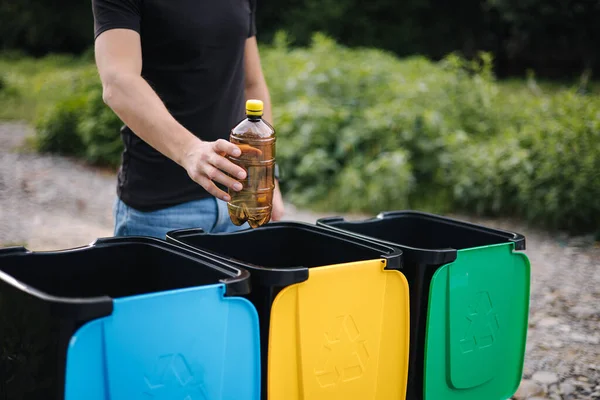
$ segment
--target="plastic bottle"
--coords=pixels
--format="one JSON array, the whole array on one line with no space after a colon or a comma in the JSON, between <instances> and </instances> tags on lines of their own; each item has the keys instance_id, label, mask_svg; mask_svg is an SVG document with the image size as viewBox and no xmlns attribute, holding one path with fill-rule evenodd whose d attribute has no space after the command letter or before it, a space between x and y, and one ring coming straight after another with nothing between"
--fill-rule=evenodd
<instances>
[{"instance_id":1,"label":"plastic bottle","mask_svg":"<svg viewBox=\"0 0 600 400\"><path fill-rule=\"evenodd\" d=\"M274 128L262 119L263 111L263 102L259 100L247 100L246 105L246 118L231 130L230 141L240 147L242 153L239 158L228 156L231 161L245 169L247 173L246 179L237 181L243 184L243 189L239 192L229 189L231 200L228 204L228 209L231 221L236 225L241 226L246 220L253 229L269 222L271 218L273 194L275 186L274 176L275 162L275 144L276 140Z\"/></svg>"}]
</instances>

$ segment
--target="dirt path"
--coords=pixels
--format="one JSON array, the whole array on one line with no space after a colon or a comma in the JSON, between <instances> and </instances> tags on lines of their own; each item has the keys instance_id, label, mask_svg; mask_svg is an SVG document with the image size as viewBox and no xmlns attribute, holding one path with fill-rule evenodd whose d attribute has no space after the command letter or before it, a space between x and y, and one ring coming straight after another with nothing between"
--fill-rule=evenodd
<instances>
[{"instance_id":1,"label":"dirt path","mask_svg":"<svg viewBox=\"0 0 600 400\"><path fill-rule=\"evenodd\" d=\"M600 399L600 250L590 237L575 238L547 233L510 221L475 220L487 225L517 231L527 236L527 253L532 263L532 279L530 324L523 384L516 399ZM88 244L96 238L113 234L111 209L115 193L115 179L113 174L103 174L70 160L60 157L32 154L18 150L30 131L24 124L0 124L0 246L25 243L30 250L44 250L61 249ZM320 215L295 209L288 204L286 219L313 223Z\"/></svg>"},{"instance_id":2,"label":"dirt path","mask_svg":"<svg viewBox=\"0 0 600 400\"><path fill-rule=\"evenodd\" d=\"M18 150L31 131L23 124L0 124L0 244L26 244L31 250L48 250L83 245L99 237L111 234L111 204L114 193L114 180L113 176L99 174L82 165L61 157L34 154Z\"/></svg>"}]
</instances>

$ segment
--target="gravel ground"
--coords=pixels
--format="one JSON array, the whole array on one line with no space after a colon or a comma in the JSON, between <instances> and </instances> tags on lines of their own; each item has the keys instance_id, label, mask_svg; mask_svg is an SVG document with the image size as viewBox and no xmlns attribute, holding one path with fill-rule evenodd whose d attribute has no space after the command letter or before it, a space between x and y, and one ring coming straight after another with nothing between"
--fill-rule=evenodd
<instances>
[{"instance_id":1,"label":"gravel ground","mask_svg":"<svg viewBox=\"0 0 600 400\"><path fill-rule=\"evenodd\" d=\"M524 379L514 399L600 399L600 248L591 237L572 237L555 233L547 233L515 221L463 218L491 226L521 232L527 237L527 252L532 264L532 279L530 321ZM0 246L25 245L32 250L48 250L68 248L87 244L97 238L112 235L112 219L111 210L115 192L115 174L99 172L74 161L61 157L36 155L22 150L22 144L30 130L23 123L0 124ZM320 215L295 209L288 204L286 219L313 223Z\"/></svg>"},{"instance_id":2,"label":"gravel ground","mask_svg":"<svg viewBox=\"0 0 600 400\"><path fill-rule=\"evenodd\" d=\"M115 191L113 174L100 174L76 162L61 157L51 156L41 156L21 150L24 140L31 131L23 124L0 124L0 245L17 244L26 244L31 250L47 250L84 245L99 237L111 235L112 203Z\"/></svg>"}]
</instances>

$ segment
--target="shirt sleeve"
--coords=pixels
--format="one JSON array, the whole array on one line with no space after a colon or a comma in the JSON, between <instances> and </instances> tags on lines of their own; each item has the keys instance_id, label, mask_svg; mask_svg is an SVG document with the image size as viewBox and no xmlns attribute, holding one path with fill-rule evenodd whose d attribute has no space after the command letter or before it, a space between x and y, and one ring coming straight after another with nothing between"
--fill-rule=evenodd
<instances>
[{"instance_id":1,"label":"shirt sleeve","mask_svg":"<svg viewBox=\"0 0 600 400\"><path fill-rule=\"evenodd\" d=\"M140 0L92 0L92 8L94 20L94 40L102 33L108 30L121 28L126 29L130 29L140 33L140 23L141 19Z\"/></svg>"},{"instance_id":2,"label":"shirt sleeve","mask_svg":"<svg viewBox=\"0 0 600 400\"><path fill-rule=\"evenodd\" d=\"M256 4L257 0L249 0L250 2L250 10L251 8L250 17L250 28L248 37L252 37L256 35L257 31L256 26Z\"/></svg>"}]
</instances>

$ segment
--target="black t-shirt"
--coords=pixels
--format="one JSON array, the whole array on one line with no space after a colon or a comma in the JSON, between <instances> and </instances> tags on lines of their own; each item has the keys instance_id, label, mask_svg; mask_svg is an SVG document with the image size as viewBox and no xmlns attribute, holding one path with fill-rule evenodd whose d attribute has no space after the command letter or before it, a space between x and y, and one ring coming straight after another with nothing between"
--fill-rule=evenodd
<instances>
[{"instance_id":1,"label":"black t-shirt","mask_svg":"<svg viewBox=\"0 0 600 400\"><path fill-rule=\"evenodd\" d=\"M246 39L255 35L254 0L92 0L96 37L106 30L118 28L132 29L140 33L143 59L142 76L156 92L176 120L202 140L213 141L220 138L227 139L231 128L244 118L244 51ZM191 180L183 168L154 149L131 131L128 127L124 126L121 131L124 147L121 166L119 172L117 193L125 203L139 210L150 211L210 196L200 185Z\"/></svg>"}]
</instances>

